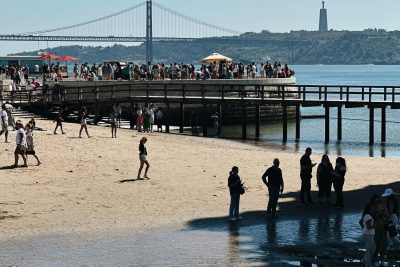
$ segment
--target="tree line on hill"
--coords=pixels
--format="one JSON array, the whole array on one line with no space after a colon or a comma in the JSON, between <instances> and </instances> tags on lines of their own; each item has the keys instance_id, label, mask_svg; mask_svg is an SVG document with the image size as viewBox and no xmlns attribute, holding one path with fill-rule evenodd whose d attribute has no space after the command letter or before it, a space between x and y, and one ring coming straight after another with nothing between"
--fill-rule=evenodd
<instances>
[{"instance_id":1,"label":"tree line on hill","mask_svg":"<svg viewBox=\"0 0 400 267\"><path fill-rule=\"evenodd\" d=\"M213 52L218 52L244 63L253 62L279 61L294 64L400 64L400 31L388 31L380 29L369 29L362 31L331 31L327 32L305 31L293 31L289 33L272 33L266 30L259 33L246 33L239 36L221 40L217 38L191 41L173 42L154 42L154 55L155 61L166 63L196 63L202 58ZM70 55L80 58L81 62L97 63L109 60L118 60L140 62L145 62L145 45L131 46L115 45L106 47L96 46L82 46L76 45L51 48L48 52L61 55ZM38 51L32 51L13 54L16 55L37 55Z\"/></svg>"}]
</instances>

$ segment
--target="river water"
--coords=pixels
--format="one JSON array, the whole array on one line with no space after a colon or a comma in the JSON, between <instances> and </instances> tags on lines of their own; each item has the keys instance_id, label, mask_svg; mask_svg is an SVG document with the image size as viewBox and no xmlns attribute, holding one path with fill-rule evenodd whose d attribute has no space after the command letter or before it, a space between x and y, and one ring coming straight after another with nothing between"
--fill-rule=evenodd
<instances>
[{"instance_id":1,"label":"river water","mask_svg":"<svg viewBox=\"0 0 400 267\"><path fill-rule=\"evenodd\" d=\"M331 108L330 119L330 145L324 145L324 119L306 119L301 121L301 140L296 143L295 136L295 126L294 122L288 124L288 141L283 147L298 150L303 150L307 147L311 147L316 151L320 153L333 153L339 155L350 155L384 157L400 156L400 110L387 109L387 143L383 146L379 143L380 139L381 110L376 109L375 114L375 145L370 147L368 143L369 141L369 112L367 108L361 108L343 109L343 141L339 142L336 141L337 127L337 113L336 108ZM400 66L387 66L365 65L350 66L336 65L298 65L293 67L296 72L297 85L368 85L391 86L400 85ZM261 128L261 144L264 142L282 145L282 126L280 123L271 125L263 125ZM240 138L241 134L241 127L224 127L223 132L224 137L231 138ZM323 115L324 111L323 107L308 107L301 109L302 115ZM254 135L255 129L254 125L249 125L248 128L250 138Z\"/></svg>"}]
</instances>

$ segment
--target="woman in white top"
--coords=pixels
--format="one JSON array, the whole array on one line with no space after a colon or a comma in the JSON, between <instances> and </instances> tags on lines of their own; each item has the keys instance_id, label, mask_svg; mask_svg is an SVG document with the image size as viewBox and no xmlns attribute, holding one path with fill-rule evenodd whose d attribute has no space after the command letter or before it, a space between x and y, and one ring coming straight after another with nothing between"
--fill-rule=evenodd
<instances>
[{"instance_id":1,"label":"woman in white top","mask_svg":"<svg viewBox=\"0 0 400 267\"><path fill-rule=\"evenodd\" d=\"M27 146L26 141L26 137L23 125L21 121L17 121L16 124L16 131L17 129L16 138L16 148L14 154L15 158L15 162L13 166L12 164L12 167L18 167L19 156L20 154L23 159L24 163L22 166L23 167L27 167L27 163L25 154L26 152Z\"/></svg>"},{"instance_id":2,"label":"woman in white top","mask_svg":"<svg viewBox=\"0 0 400 267\"><path fill-rule=\"evenodd\" d=\"M360 224L362 220L363 232L363 239L365 244L366 250L364 259L365 265L367 267L373 266L374 259L376 250L376 246L374 238L375 236L375 228L374 221L371 215L371 209L372 205L369 203L364 207L362 218L360 222Z\"/></svg>"}]
</instances>

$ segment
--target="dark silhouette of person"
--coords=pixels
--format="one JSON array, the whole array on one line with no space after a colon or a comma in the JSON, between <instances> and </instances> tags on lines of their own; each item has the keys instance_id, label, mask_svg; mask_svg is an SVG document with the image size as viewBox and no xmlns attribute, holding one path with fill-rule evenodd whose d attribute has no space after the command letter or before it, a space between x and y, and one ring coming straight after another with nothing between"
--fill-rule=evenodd
<instances>
[{"instance_id":1,"label":"dark silhouette of person","mask_svg":"<svg viewBox=\"0 0 400 267\"><path fill-rule=\"evenodd\" d=\"M312 153L312 149L308 147L305 151L305 153L301 158L300 163L301 173L300 171L301 183L301 188L300 197L301 203L305 205L309 204L314 203L311 196L311 185L312 171L313 167L315 167L316 163L312 163L310 157ZM307 198L307 203L305 200L305 194Z\"/></svg>"},{"instance_id":2,"label":"dark silhouette of person","mask_svg":"<svg viewBox=\"0 0 400 267\"><path fill-rule=\"evenodd\" d=\"M267 186L269 194L269 200L267 210L267 215L270 215L275 216L277 206L279 197L279 193L283 193L284 185L281 168L280 170L279 165L280 164L279 159L275 158L273 162L273 166L267 169L265 173L263 174L262 179L265 185Z\"/></svg>"}]
</instances>

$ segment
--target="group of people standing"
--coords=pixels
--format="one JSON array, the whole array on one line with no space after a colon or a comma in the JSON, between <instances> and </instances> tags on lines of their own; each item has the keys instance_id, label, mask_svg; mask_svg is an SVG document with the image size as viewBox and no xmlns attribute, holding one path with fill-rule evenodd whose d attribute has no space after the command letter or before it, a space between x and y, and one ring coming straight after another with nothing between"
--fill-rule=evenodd
<instances>
[{"instance_id":1,"label":"group of people standing","mask_svg":"<svg viewBox=\"0 0 400 267\"><path fill-rule=\"evenodd\" d=\"M364 244L366 249L364 261L366 267L373 266L378 266L386 259L388 246L399 247L400 245L400 241L397 234L400 232L399 213L399 207L395 192L391 188L387 188L381 197L385 198L385 203L382 203L381 198L377 195L373 195L370 201L365 205L360 222L359 222L362 228Z\"/></svg>"},{"instance_id":2,"label":"group of people standing","mask_svg":"<svg viewBox=\"0 0 400 267\"><path fill-rule=\"evenodd\" d=\"M149 106L143 107L139 105L135 105L131 108L130 123L130 128L135 129L139 132L153 132L155 123L157 126L157 131L162 133L162 126L164 117L164 113L162 112L161 108L159 108L154 104L150 104Z\"/></svg>"},{"instance_id":3,"label":"group of people standing","mask_svg":"<svg viewBox=\"0 0 400 267\"><path fill-rule=\"evenodd\" d=\"M328 155L323 155L321 161L318 166L317 173L318 199L318 204L322 206L328 206L332 205L330 201L330 196L333 184L336 194L336 202L333 206L340 208L344 208L343 191L343 187L347 168L345 159L341 157L337 157L335 169L329 159ZM276 213L279 195L283 193L284 187L284 182L279 160L277 157L273 162L273 166L267 169L262 176L262 180L268 189L269 199L267 209L267 215L274 217ZM317 163L312 163L311 159L312 149L308 147L300 160L300 173L301 183L300 200L301 204L306 205L315 204L311 195L311 186L312 172ZM243 184L238 174L239 168L235 166L230 173L228 180L228 186L230 191L231 199L229 214L229 219L235 221L239 216L239 209L240 195L244 193Z\"/></svg>"},{"instance_id":4,"label":"group of people standing","mask_svg":"<svg viewBox=\"0 0 400 267\"><path fill-rule=\"evenodd\" d=\"M342 157L337 157L335 168L331 163L328 155L323 155L320 163L318 164L317 173L318 200L318 204L327 206L331 205L330 198L333 184L336 195L335 207L342 208L344 207L343 190L347 168L345 159ZM303 205L313 204L314 202L311 196L311 188L312 170L318 163L312 163L310 157L312 153L312 148L307 148L300 161L301 173L300 171L301 183L300 200Z\"/></svg>"}]
</instances>

